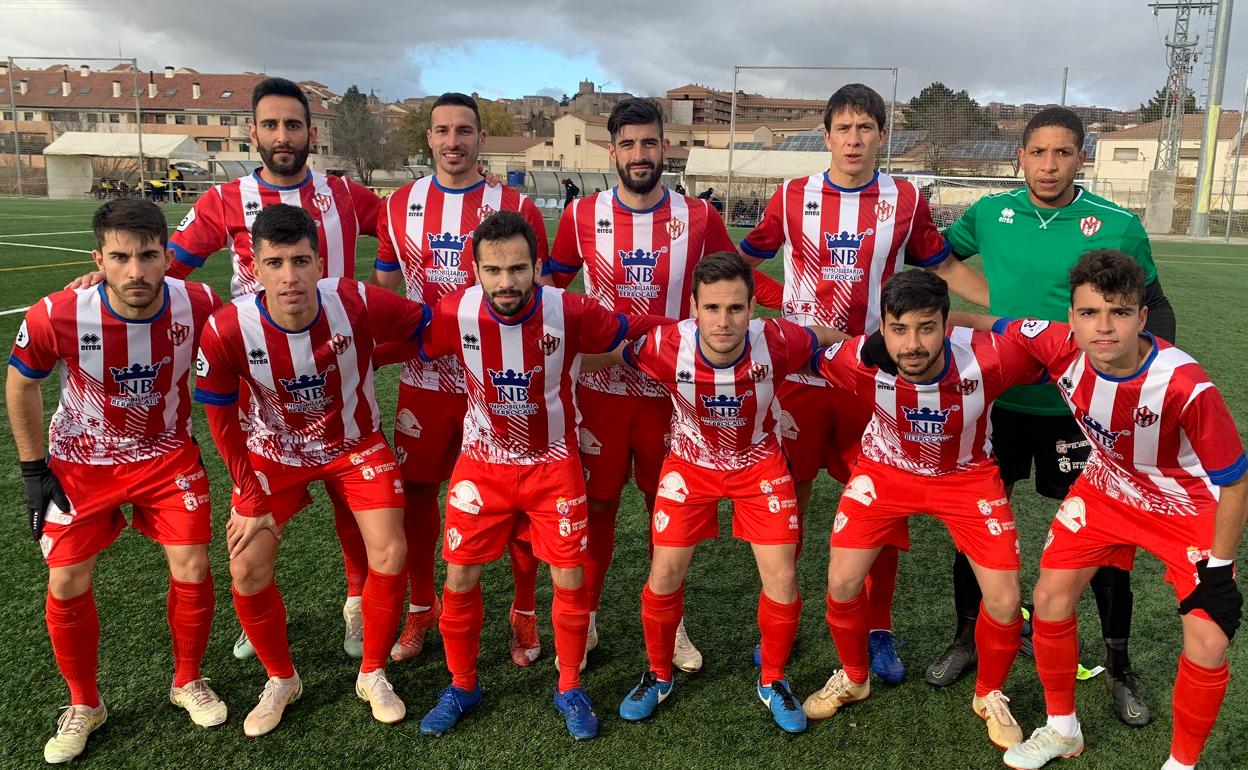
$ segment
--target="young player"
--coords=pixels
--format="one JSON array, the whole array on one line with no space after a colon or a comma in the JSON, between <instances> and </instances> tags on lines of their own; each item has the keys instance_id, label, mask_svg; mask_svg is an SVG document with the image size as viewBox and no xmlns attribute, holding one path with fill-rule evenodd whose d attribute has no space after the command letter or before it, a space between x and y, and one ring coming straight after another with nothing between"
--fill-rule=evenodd
<instances>
[{"instance_id":1,"label":"young player","mask_svg":"<svg viewBox=\"0 0 1248 770\"><path fill-rule=\"evenodd\" d=\"M434 306L444 296L474 283L471 234L483 218L498 210L519 211L536 233L538 260L546 260L547 240L543 217L529 198L503 185L488 186L478 167L478 153L486 141L475 99L462 93L445 93L434 101L427 135L437 173L405 185L388 197L378 217L379 249L372 281L398 292L405 283L408 298ZM390 652L395 662L415 658L423 649L426 630L436 625L439 612L434 589L434 550L441 532L437 501L440 485L450 477L460 446L467 401L462 370L454 357L446 356L431 362L416 360L403 363L395 428L396 453L405 482L408 565L411 594L404 631ZM535 613L536 561L526 537L509 542L515 590L510 616L512 628L511 659L518 665L529 666L542 654Z\"/></svg>"},{"instance_id":2,"label":"young player","mask_svg":"<svg viewBox=\"0 0 1248 770\"><path fill-rule=\"evenodd\" d=\"M98 246L91 256L104 276L99 286L59 291L31 305L12 348L6 385L7 408L21 466L32 532L49 567L46 620L56 662L70 690L70 701L43 753L47 763L67 762L82 753L89 735L108 717L97 683L100 628L91 581L96 560L127 525L119 506L131 504L133 527L162 545L169 566L168 619L173 643L174 675L169 698L206 728L224 723L228 710L199 672L215 605L208 555L211 527L209 484L191 433L189 376L201 332L210 314L222 304L207 286L165 277L171 258L163 212L151 202L127 199L107 202L94 213L92 224ZM60 402L44 442L41 383L60 364Z\"/></svg>"},{"instance_id":3,"label":"young player","mask_svg":"<svg viewBox=\"0 0 1248 770\"><path fill-rule=\"evenodd\" d=\"M1087 466L1059 508L1048 534L1034 594L1033 639L1038 674L1045 691L1048 720L1025 741L1007 751L1004 763L1013 768L1039 768L1052 759L1080 754L1085 747L1074 699L1078 646L1075 604L1100 566L1131 570L1137 547L1146 549L1166 565L1166 580L1173 586L1182 617L1183 639L1173 697L1173 736L1165 770L1193 769L1216 720L1230 676L1225 653L1240 621L1242 600L1233 578L1233 562L1248 512L1248 461L1237 429L1221 395L1194 358L1143 330L1149 314L1144 304L1146 273L1131 257L1117 250L1096 250L1083 255L1070 273L1069 325L1041 319L996 319L992 329L1026 348L1047 369L1092 447ZM977 325L985 328L991 320L980 316Z\"/></svg>"},{"instance_id":4,"label":"young player","mask_svg":"<svg viewBox=\"0 0 1248 770\"><path fill-rule=\"evenodd\" d=\"M908 270L887 280L881 298L882 317L879 332L847 341L827 350L816 369L833 384L869 403L871 417L861 440L862 449L840 501L832 527L826 620L843 665L803 706L811 719L831 717L843 706L869 696L867 601L862 591L865 576L884 544L907 549L906 529L896 525L921 512L945 522L957 547L969 556L984 593L984 607L977 629L980 660L972 710L986 722L989 739L1002 750L1023 739L1002 689L1020 644L1019 545L1014 517L993 457L989 418L994 398L1013 385L1042 380L1044 374L1022 347L981 332L948 327L949 299L947 284L935 274Z\"/></svg>"},{"instance_id":5,"label":"young player","mask_svg":"<svg viewBox=\"0 0 1248 770\"><path fill-rule=\"evenodd\" d=\"M693 269L691 303L695 317L658 329L613 357L647 374L668 391L674 407L671 452L663 463L652 527L654 548L649 577L642 594L642 619L650 668L620 705L620 715L631 722L648 717L673 690L672 659L676 630L683 614L683 582L697 543L718 535L717 510L721 498L733 500L735 535L751 543L762 582L757 616L762 638L762 670L755 690L780 727L789 732L803 732L807 720L783 673L798 627L801 605L796 579L795 560L801 525L792 481L778 435L779 407L774 397L776 383L793 371L807 371L817 348L845 338L832 329L811 330L781 319L751 320L754 308L752 271L734 250L708 255Z\"/></svg>"},{"instance_id":6,"label":"young player","mask_svg":"<svg viewBox=\"0 0 1248 770\"><path fill-rule=\"evenodd\" d=\"M276 728L287 705L301 696L302 684L292 662L287 641L285 608L274 580L274 566L285 523L309 503L308 485L320 480L351 506L366 544L369 570L362 597L363 654L356 682L356 695L370 703L374 718L386 723L399 722L406 708L385 677L384 665L400 619L405 585L402 483L394 457L381 432L373 385L373 349L379 341L400 342L417 337L428 319L428 307L399 298L389 291L341 278L319 279L325 270L317 250L317 224L304 209L279 203L263 209L253 222L257 275L264 291L239 297L211 317L197 363L196 399L205 405L212 433L236 487L227 529L235 610L269 677L260 700L243 724L245 733L253 738ZM244 383L249 390L250 431L245 434L237 418L238 394Z\"/></svg>"},{"instance_id":7,"label":"young player","mask_svg":"<svg viewBox=\"0 0 1248 770\"><path fill-rule=\"evenodd\" d=\"M535 555L550 566L554 594L551 613L560 678L553 699L575 739L596 737L599 723L579 678L589 620L588 592L582 563L589 538L584 477L577 450L577 408L572 391L581 353L599 353L615 348L631 329L624 315L608 312L588 297L537 284L535 233L519 213L504 210L485 219L472 235L478 284L443 297L435 311L433 324L421 347L424 359L454 355L463 368L469 395L461 452L450 481L442 555L448 566L439 625L452 681L420 723L423 734L442 735L483 698L476 665L483 611L480 581L483 565L498 559L519 523L527 521ZM633 333L644 333L643 323Z\"/></svg>"},{"instance_id":8,"label":"young player","mask_svg":"<svg viewBox=\"0 0 1248 770\"><path fill-rule=\"evenodd\" d=\"M1147 234L1134 214L1077 186L1074 182L1086 159L1083 122L1070 109L1055 106L1041 111L1026 124L1018 157L1026 185L1013 192L987 196L974 203L944 234L960 260L979 253L991 292L986 304L993 315L1059 320L1066 318L1069 301L1067 274L1083 253L1094 248L1117 248L1131 255L1146 272L1145 304L1149 307L1147 330L1171 342L1175 339L1175 315L1158 279ZM1090 448L1053 383L1016 387L1000 397L992 415L997 458L1008 495L1017 481L1029 478L1035 465L1035 488L1040 495L1063 500L1087 461ZM1119 719L1130 726L1144 726L1151 717L1131 667L1128 652L1133 599L1129 572L1105 566L1092 581L1107 651L1105 682L1110 689ZM954 580L958 627L955 638L943 654L927 668L926 680L937 687L953 683L975 662L974 629L980 598L977 583L964 555L955 559Z\"/></svg>"},{"instance_id":9,"label":"young player","mask_svg":"<svg viewBox=\"0 0 1248 770\"><path fill-rule=\"evenodd\" d=\"M880 291L887 278L902 269L902 261L937 272L963 297L988 296L983 278L951 256L949 246L932 221L926 200L912 184L876 170L877 154L886 136L885 105L879 94L865 85L850 83L831 95L824 112L825 142L832 158L827 172L784 182L769 201L761 221L740 244L741 252L755 266L783 249L785 278L782 314L794 323L827 325L852 336L874 331L880 319ZM782 434L794 474L800 508L807 510L815 477L822 468L843 484L859 450L859 441L869 415L856 407L853 398L816 377L793 375L778 394L785 414ZM897 552L886 545L868 581L873 671L885 681L896 683L904 679L904 667L896 654L891 631L890 609L895 586Z\"/></svg>"}]
</instances>

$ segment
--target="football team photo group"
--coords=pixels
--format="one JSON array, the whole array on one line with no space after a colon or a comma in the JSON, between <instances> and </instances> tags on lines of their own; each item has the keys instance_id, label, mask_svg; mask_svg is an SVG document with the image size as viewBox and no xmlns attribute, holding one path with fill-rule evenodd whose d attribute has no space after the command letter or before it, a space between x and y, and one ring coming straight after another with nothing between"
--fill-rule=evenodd
<instances>
[{"instance_id":1,"label":"football team photo group","mask_svg":"<svg viewBox=\"0 0 1248 770\"><path fill-rule=\"evenodd\" d=\"M482 583L507 575L510 667L554 658L554 674L524 694L530 730L566 730L569 743L665 719L698 678L736 676L715 671L684 589L724 524L745 546L715 568L749 575L751 616L738 622L754 665L735 706L804 742L872 698L915 701L966 678L966 702L941 718L987 740L961 748L967 767L1044 768L1099 749L1105 722L1084 734L1075 694L1083 659L1102 663L1116 730L1167 730L1169 746L1149 768L1196 768L1230 686L1228 651L1242 616L1234 566L1248 511L1248 456L1218 382L1174 342L1179 324L1139 217L1076 183L1085 159L1085 125L1070 108L1046 107L1027 122L1016 157L1025 185L979 199L942 232L922 187L879 170L889 128L884 97L866 85L830 83L821 125L828 169L779 184L745 238L734 241L715 202L663 184L670 143L655 101L623 98L606 119L616 185L569 200L552 234L534 200L483 169L478 156L488 139L475 98L451 91L433 101L427 137L434 171L382 197L356 181L308 166L317 138L307 95L295 82L270 76L254 87L249 136L263 163L254 173L206 189L178 224L147 199L109 199L92 216L94 270L28 307L10 353L4 393L34 542L25 557L46 562L45 626L69 706L46 720L45 762L89 761L113 702L99 675L111 638L133 633L96 607L95 565L129 526L161 548L168 569L167 636L127 640L151 650L172 644L172 673L140 658L111 661L168 679L168 698L196 726L275 743L329 699L359 698L359 713L406 735L414 755L439 736L494 730L489 676L480 673L489 616ZM300 653L282 590L283 539L291 522L311 515L312 492L328 496L337 540L313 546L344 568L343 653L359 661L354 681L308 705L303 677L328 663ZM948 646L918 672L905 670L892 624L901 555L934 530L910 525L917 516L934 517L952 542L942 609L925 615L923 632ZM633 685L613 691L595 682L600 616L637 630ZM1166 616L1166 668L1142 687L1130 655L1133 613ZM206 652L232 642L233 665L255 667L248 696L214 691ZM1134 602L1132 570L1141 550L1163 565L1167 601ZM641 559L612 559L637 530L624 527L634 483L650 520ZM1016 484L1033 482L1052 522L1024 534L1016 513ZM444 678L416 691L392 683L397 669L434 655ZM197 268L229 260L229 297L194 279ZM210 491L204 457L219 456L233 488L227 499ZM834 656L794 643L822 615ZM799 590L799 564L827 554L827 578ZM819 683L787 675L791 661L818 654ZM1082 650L1076 609L1089 586L1097 613L1079 612L1093 644ZM640 598L640 610L610 606L608 582ZM377 239L371 274L357 271L357 242ZM891 729L924 768L924 736ZM838 500L812 493L824 475L838 482ZM212 574L210 553L228 554L228 574ZM925 679L927 691L893 688L908 677ZM43 395L56 389L60 405L46 416ZM695 737L706 712L679 727ZM34 762L37 745L10 749ZM39 623L24 605L20 624Z\"/></svg>"}]
</instances>

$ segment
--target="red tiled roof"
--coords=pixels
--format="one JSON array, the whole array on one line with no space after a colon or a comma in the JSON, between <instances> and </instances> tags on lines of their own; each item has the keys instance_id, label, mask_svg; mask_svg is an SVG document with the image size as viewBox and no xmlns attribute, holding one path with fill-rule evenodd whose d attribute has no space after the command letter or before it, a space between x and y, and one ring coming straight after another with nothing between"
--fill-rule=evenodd
<instances>
[{"instance_id":1,"label":"red tiled roof","mask_svg":"<svg viewBox=\"0 0 1248 770\"><path fill-rule=\"evenodd\" d=\"M1157 141L1159 137L1161 120L1141 124L1131 128L1101 134L1100 141L1138 140L1143 139ZM1203 137L1205 114L1184 114L1182 122L1180 141L1200 141ZM1220 116L1217 134L1219 140L1233 139L1239 129L1239 111L1223 111Z\"/></svg>"}]
</instances>

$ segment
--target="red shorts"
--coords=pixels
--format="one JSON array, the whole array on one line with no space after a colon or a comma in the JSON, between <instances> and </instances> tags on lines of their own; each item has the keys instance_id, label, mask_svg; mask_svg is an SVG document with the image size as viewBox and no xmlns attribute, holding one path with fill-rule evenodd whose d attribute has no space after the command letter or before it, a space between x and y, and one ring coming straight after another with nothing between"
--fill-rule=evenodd
<instances>
[{"instance_id":1,"label":"red shorts","mask_svg":"<svg viewBox=\"0 0 1248 770\"><path fill-rule=\"evenodd\" d=\"M313 467L298 467L281 464L254 453L249 454L252 466L264 491L268 494L271 510L277 523L283 524L312 502L308 486L320 480L334 497L345 501L352 512L404 507L403 484L395 457L382 434L378 433L363 440L351 451L324 465ZM232 503L237 504L236 492Z\"/></svg>"},{"instance_id":2,"label":"red shorts","mask_svg":"<svg viewBox=\"0 0 1248 770\"><path fill-rule=\"evenodd\" d=\"M888 544L908 551L909 546L907 530L897 524L918 513L932 515L946 525L958 550L983 567L999 570L1018 570L1020 566L1019 544L1014 516L996 465L988 464L975 469L938 476L921 476L860 457L838 505L830 545L839 548L869 549Z\"/></svg>"},{"instance_id":3,"label":"red shorts","mask_svg":"<svg viewBox=\"0 0 1248 770\"><path fill-rule=\"evenodd\" d=\"M500 559L512 538L522 539L526 528L535 556L553 567L570 568L582 565L588 541L588 517L583 472L578 457L532 465L509 465L485 462L461 455L453 470L447 495L446 524L442 553L446 562L461 565L483 564Z\"/></svg>"},{"instance_id":4,"label":"red shorts","mask_svg":"<svg viewBox=\"0 0 1248 770\"><path fill-rule=\"evenodd\" d=\"M707 469L670 454L663 466L652 522L653 543L658 546L687 547L718 536L718 503L726 497L733 502L733 536L750 543L762 545L799 543L801 535L801 518L798 512L793 479L783 454L778 452L747 468L731 471Z\"/></svg>"},{"instance_id":5,"label":"red shorts","mask_svg":"<svg viewBox=\"0 0 1248 770\"><path fill-rule=\"evenodd\" d=\"M132 505L132 527L162 545L205 545L211 541L211 508L208 482L197 444L189 443L163 456L143 461L112 465L91 465L68 462L52 458L49 464L70 501L72 510L66 514L49 513L40 545L48 567L67 566L81 562L99 553L113 543L127 523L119 506L128 503Z\"/></svg>"},{"instance_id":6,"label":"red shorts","mask_svg":"<svg viewBox=\"0 0 1248 770\"><path fill-rule=\"evenodd\" d=\"M1211 513L1193 516L1175 516L1146 513L1109 497L1080 476L1059 508L1049 531L1040 563L1041 569L1077 569L1095 566L1110 566L1125 570L1132 570L1137 547L1149 551L1166 565L1165 580L1171 584L1178 599L1184 599L1196 586L1196 562L1209 557L1213 541L1215 516Z\"/></svg>"},{"instance_id":7,"label":"red shorts","mask_svg":"<svg viewBox=\"0 0 1248 770\"><path fill-rule=\"evenodd\" d=\"M670 398L617 395L578 386L576 390L577 403L581 418L579 435L581 459L586 475L586 490L591 498L605 500L617 498L628 479L631 459L638 488L646 495L654 495L657 488L660 469L668 452L673 407Z\"/></svg>"},{"instance_id":8,"label":"red shorts","mask_svg":"<svg viewBox=\"0 0 1248 770\"><path fill-rule=\"evenodd\" d=\"M463 426L467 403L467 394L435 391L400 383L396 421L394 434L395 452L403 480L407 482L426 484L440 484L449 478L456 461L462 441Z\"/></svg>"},{"instance_id":9,"label":"red shorts","mask_svg":"<svg viewBox=\"0 0 1248 770\"><path fill-rule=\"evenodd\" d=\"M810 385L786 379L777 390L782 410L780 425L784 451L789 458L794 477L800 483L814 480L821 469L844 484L860 452L862 436L872 411L850 392L835 387Z\"/></svg>"}]
</instances>

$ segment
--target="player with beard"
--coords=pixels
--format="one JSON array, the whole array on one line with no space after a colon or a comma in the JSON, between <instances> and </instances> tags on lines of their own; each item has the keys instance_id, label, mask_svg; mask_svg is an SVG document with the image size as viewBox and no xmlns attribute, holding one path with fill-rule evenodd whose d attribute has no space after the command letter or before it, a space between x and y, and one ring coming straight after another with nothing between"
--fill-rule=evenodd
<instances>
[{"instance_id":1,"label":"player with beard","mask_svg":"<svg viewBox=\"0 0 1248 770\"><path fill-rule=\"evenodd\" d=\"M944 233L960 260L980 253L989 287L989 311L995 315L1065 320L1069 303L1067 273L1083 253L1094 248L1115 248L1132 256L1146 273L1147 330L1165 340L1175 340L1175 315L1160 285L1146 233L1136 215L1074 184L1085 160L1083 122L1070 109L1055 107L1041 111L1026 125L1018 155L1026 184L1016 191L983 197ZM1082 470L1092 449L1052 383L1020 386L1002 395L992 416L997 457L1008 494L1017 482L1031 477L1034 463L1036 492L1061 501ZM1139 728L1151 719L1128 656L1133 599L1129 572L1106 565L1092 580L1106 647L1106 680L1120 721ZM956 681L975 661L974 629L980 600L977 582L964 555L957 555L953 572L958 626L954 641L927 670L927 681L942 687Z\"/></svg>"},{"instance_id":2,"label":"player with beard","mask_svg":"<svg viewBox=\"0 0 1248 770\"><path fill-rule=\"evenodd\" d=\"M543 266L543 280L566 287L583 267L586 294L610 311L659 315L678 320L689 317L693 270L704 254L736 250L720 217L707 201L672 193L661 181L669 140L664 137L662 115L653 101L634 97L617 103L608 120L609 152L620 179L617 187L575 200L564 210L550 256ZM613 553L616 520L622 489L631 472L652 513L672 415L672 403L665 389L646 374L621 365L580 375L576 394L582 417L580 435L590 514L590 549L585 566L592 610L586 651L598 644L596 617L604 581ZM682 622L677 631L674 662L680 669L694 672L702 667L702 655L689 640ZM774 306L779 293L776 283L760 275L760 293L770 289L771 299L759 301Z\"/></svg>"},{"instance_id":3,"label":"player with beard","mask_svg":"<svg viewBox=\"0 0 1248 770\"><path fill-rule=\"evenodd\" d=\"M357 237L361 234L375 236L381 201L371 190L349 179L313 171L306 162L317 139L317 128L311 122L311 109L306 95L296 83L282 78L267 78L256 85L252 94L253 122L248 128L249 139L261 156L262 164L253 174L215 186L202 195L169 239L175 257L168 274L182 279L204 264L213 253L228 246L232 263L231 293L236 297L258 291L251 228L261 209L275 203L299 205L318 223L318 252L322 257L325 277L354 278ZM364 542L348 506L334 491L327 490L334 510L335 524L342 547L348 594L343 609L344 651L357 659L363 654L361 599L368 572ZM246 634L240 634L233 649L236 657L245 658L255 654Z\"/></svg>"},{"instance_id":4,"label":"player with beard","mask_svg":"<svg viewBox=\"0 0 1248 770\"><path fill-rule=\"evenodd\" d=\"M474 98L460 93L446 93L434 100L427 137L437 172L400 188L388 197L378 217L379 249L372 282L399 292L405 283L407 297L434 307L443 296L475 283L471 234L485 216L500 210L519 211L536 233L537 259L545 261L548 245L544 222L532 200L509 187L488 184L478 167L478 156L487 139ZM404 631L391 650L393 661L415 658L423 650L426 630L436 626L439 612L434 585L434 551L440 535L439 488L449 478L459 451L467 402L463 372L453 355L430 361L405 361L401 374L395 430L395 450L405 482L405 527L408 540L408 568L411 592ZM542 654L535 613L536 562L525 532L508 543L516 589L509 619L512 625L511 656L516 665L529 666Z\"/></svg>"}]
</instances>

